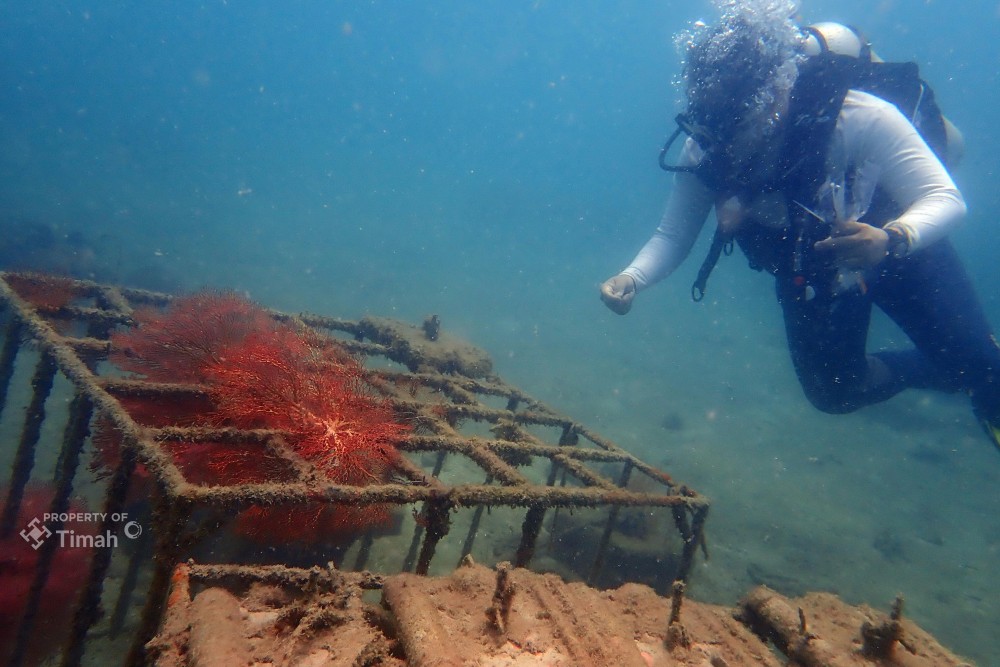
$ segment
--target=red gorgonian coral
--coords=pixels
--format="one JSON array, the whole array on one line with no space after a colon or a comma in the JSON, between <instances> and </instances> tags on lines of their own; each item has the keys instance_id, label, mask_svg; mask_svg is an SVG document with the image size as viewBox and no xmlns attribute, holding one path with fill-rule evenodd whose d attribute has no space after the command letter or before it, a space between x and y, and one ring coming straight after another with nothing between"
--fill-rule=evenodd
<instances>
[{"instance_id":1,"label":"red gorgonian coral","mask_svg":"<svg viewBox=\"0 0 1000 667\"><path fill-rule=\"evenodd\" d=\"M166 310L140 310L134 316L137 326L112 336L112 361L122 369L142 375L149 381L203 384L211 406L201 414L184 413L184 426L194 423L282 430L290 447L333 483L357 486L388 481L400 457L395 445L408 433L409 427L397 420L391 407L367 386L360 362L330 338L275 320L264 309L232 293L207 292L174 300ZM384 508L309 507L296 509L258 508L245 512L238 524L242 532L269 539L313 538L322 532L351 532L384 522L389 515ZM272 460L256 452L225 446L205 460L212 471L207 483L236 484L248 481L283 481ZM133 416L150 425L162 425L175 415L174 405L163 404L168 414L157 414L157 400L123 402ZM177 458L198 448L174 448L172 452L182 470L190 467Z\"/></svg>"}]
</instances>

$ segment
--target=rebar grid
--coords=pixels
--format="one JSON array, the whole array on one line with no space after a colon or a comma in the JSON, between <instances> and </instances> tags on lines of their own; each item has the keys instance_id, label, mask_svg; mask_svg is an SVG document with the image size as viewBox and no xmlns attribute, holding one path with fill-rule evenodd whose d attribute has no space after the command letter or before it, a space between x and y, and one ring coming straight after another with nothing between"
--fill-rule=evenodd
<instances>
[{"instance_id":1,"label":"rebar grid","mask_svg":"<svg viewBox=\"0 0 1000 667\"><path fill-rule=\"evenodd\" d=\"M108 420L122 437L122 454L105 499L105 509L121 508L135 463L143 463L154 483L155 567L146 609L129 661L137 665L142 658L142 643L154 633L172 567L198 535L189 526L194 512L205 509L232 513L256 505L293 507L315 502L361 505L421 505L408 553L400 569L426 574L439 541L449 532L451 515L459 508L475 509L462 547L463 556L471 553L484 513L494 507L525 508L514 565L529 566L547 512L552 511L553 531L560 509L607 508L608 513L588 578L598 580L622 509L631 507L662 508L670 513L682 545L679 554L664 554L663 582L687 578L697 548L703 544L703 529L709 506L707 499L580 424L560 414L491 373L488 357L438 331L435 317L432 338L428 329L375 318L352 321L318 316L271 313L274 318L325 333L365 362L365 379L414 430L398 448L405 453L394 482L352 487L334 484L286 445L279 431L175 426L155 428L137 424L118 400L125 397L205 396L204 386L156 383L121 376L108 367L111 331L131 324L135 307L166 307L171 295L40 275L0 273L0 311L8 311L7 332L0 358L0 397L5 397L17 351L28 343L41 351L32 401L43 407L51 387L51 368L64 376L98 419ZM288 471L287 480L210 487L187 481L164 444L187 441L237 444L262 451L281 461ZM92 558L90 583L78 606L73 637L62 664L78 664L87 630L94 624L110 556ZM4 528L9 532L28 479L43 408L28 414L3 514ZM485 481L449 483L439 477L448 455L474 464ZM44 288L72 290L70 302L56 306L29 302L25 281ZM366 535L354 566L363 570L372 538ZM547 468L544 483L534 481L521 470L538 466ZM434 465L417 464L430 455ZM77 453L85 433L77 436Z\"/></svg>"}]
</instances>

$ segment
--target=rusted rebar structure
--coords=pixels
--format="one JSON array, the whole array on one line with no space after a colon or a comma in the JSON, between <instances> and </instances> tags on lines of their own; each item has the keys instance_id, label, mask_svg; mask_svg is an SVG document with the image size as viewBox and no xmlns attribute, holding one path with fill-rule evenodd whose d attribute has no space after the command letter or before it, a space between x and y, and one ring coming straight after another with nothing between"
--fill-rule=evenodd
<instances>
[{"instance_id":1,"label":"rusted rebar structure","mask_svg":"<svg viewBox=\"0 0 1000 667\"><path fill-rule=\"evenodd\" d=\"M131 632L130 663L139 664L145 642L154 633L173 566L188 557L196 544L212 538L227 518L254 505L294 509L314 502L412 507L402 514L410 531L402 562L374 569L428 573L441 543L457 524L462 526L460 555L447 568L477 549L483 533L515 532L513 553L486 557L524 567L533 562L544 529L550 545L561 541L562 527L578 523L580 513L597 512L584 579L600 585L608 557L629 511L664 518L676 535L655 559L660 569L648 581L663 590L673 581L687 578L698 547L702 545L708 500L573 420L561 415L492 374L488 357L442 332L436 316L420 327L374 318L352 321L318 316L272 313L276 319L291 320L330 336L366 362L366 381L389 401L398 415L413 425L413 432L399 448L408 454L400 466L398 482L360 487L333 485L284 444L282 432L220 428L147 427L136 423L118 400L124 397L204 396L204 387L150 382L125 377L107 362L113 329L130 325L133 308L168 305L170 295L37 275L0 273L0 322L5 328L0 355L0 411L11 403L13 392L29 396L0 515L0 539L24 528L16 523L25 488L34 477L35 456L47 446L40 434L54 392L61 393L60 418L64 435L54 475L53 514L66 511L94 419L109 421L122 438L121 456L104 485L101 533L117 530L112 517L122 514L134 469L141 462L155 486L151 494L152 570L141 620ZM281 482L209 487L187 481L164 444L205 440L252 449L282 461L291 474ZM133 587L150 555L136 549L112 601L103 591L113 556L111 549L94 549L88 583L79 600L62 661L63 665L81 664L88 635L104 609L111 613L110 634L120 631ZM20 665L48 571L52 541L43 544L38 567L11 664ZM352 563L340 558L339 568L368 570L381 537L372 533L357 541ZM34 363L30 386L17 387L14 368ZM34 294L69 289L65 303L42 303ZM514 514L490 519L503 508Z\"/></svg>"}]
</instances>

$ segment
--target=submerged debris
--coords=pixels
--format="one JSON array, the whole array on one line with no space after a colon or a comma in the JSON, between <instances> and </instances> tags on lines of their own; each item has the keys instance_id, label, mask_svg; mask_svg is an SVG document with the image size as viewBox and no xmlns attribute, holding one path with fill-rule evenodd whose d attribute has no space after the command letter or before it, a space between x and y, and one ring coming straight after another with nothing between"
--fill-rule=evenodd
<instances>
[{"instance_id":1,"label":"submerged debris","mask_svg":"<svg viewBox=\"0 0 1000 667\"><path fill-rule=\"evenodd\" d=\"M969 667L969 663L949 652L920 627L901 617L901 598L897 598L889 617L866 606L852 607L829 593L810 593L797 599L789 599L766 587L758 586L740 601L738 617L759 635L769 640L795 664L804 667L856 667L862 665L913 667ZM893 648L899 641L906 650L897 655ZM862 639L867 633L872 639Z\"/></svg>"},{"instance_id":2,"label":"submerged debris","mask_svg":"<svg viewBox=\"0 0 1000 667\"><path fill-rule=\"evenodd\" d=\"M686 629L680 620L680 613L683 601L685 586L682 581L675 581L672 587L670 619L669 617L666 639L665 643L668 649L682 648L686 649L691 647L691 640Z\"/></svg>"}]
</instances>

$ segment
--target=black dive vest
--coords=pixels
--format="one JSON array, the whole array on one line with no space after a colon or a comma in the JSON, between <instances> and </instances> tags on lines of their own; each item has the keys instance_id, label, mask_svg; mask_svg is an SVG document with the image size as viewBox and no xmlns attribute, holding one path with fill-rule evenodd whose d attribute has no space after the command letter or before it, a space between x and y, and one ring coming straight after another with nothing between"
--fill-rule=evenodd
<instances>
[{"instance_id":1,"label":"black dive vest","mask_svg":"<svg viewBox=\"0 0 1000 667\"><path fill-rule=\"evenodd\" d=\"M802 65L791 93L783 145L774 179L753 191L743 191L738 195L748 203L761 193L782 192L789 212L789 224L778 230L746 220L736 230L735 239L754 269L767 271L773 274L799 273L811 284L821 284L834 275L834 268L812 257L812 244L829 236L829 227L806 212L803 206L816 210L819 190L826 180L826 157L839 114L849 88L868 92L894 104L911 121L939 159L944 160L946 141L944 120L930 87L921 80L916 63L871 62L848 56L826 53L810 58ZM877 189L867 213L862 220L878 227L899 215L901 209L881 189ZM691 291L697 301L703 294L708 275L721 249L728 241L717 231L712 248Z\"/></svg>"}]
</instances>

